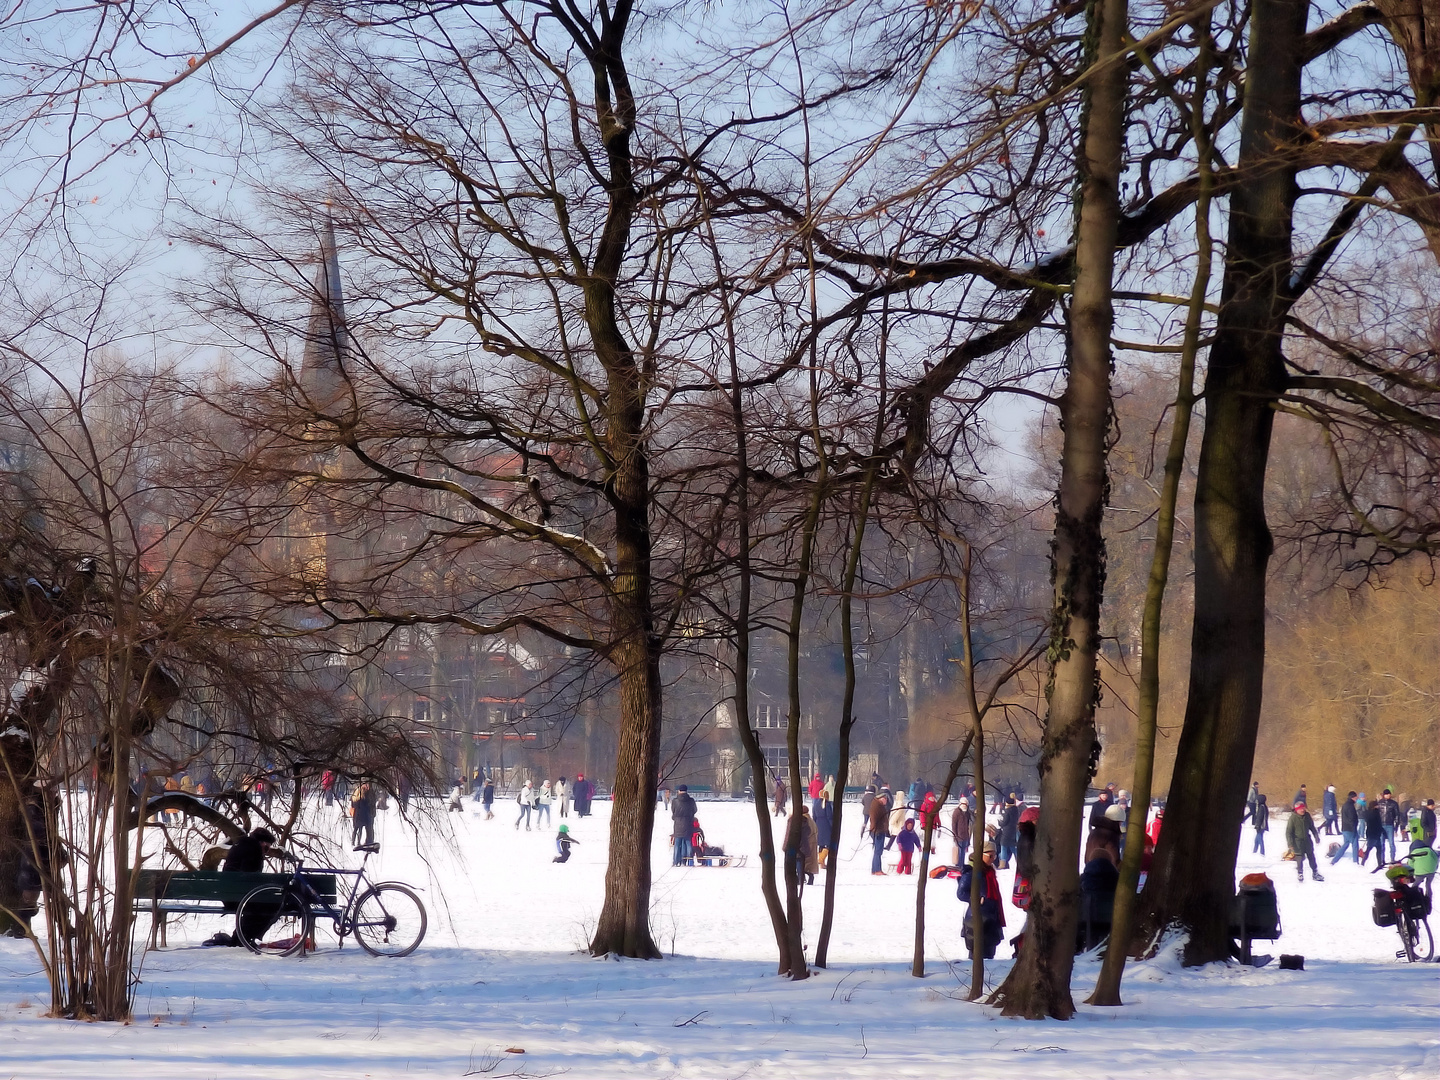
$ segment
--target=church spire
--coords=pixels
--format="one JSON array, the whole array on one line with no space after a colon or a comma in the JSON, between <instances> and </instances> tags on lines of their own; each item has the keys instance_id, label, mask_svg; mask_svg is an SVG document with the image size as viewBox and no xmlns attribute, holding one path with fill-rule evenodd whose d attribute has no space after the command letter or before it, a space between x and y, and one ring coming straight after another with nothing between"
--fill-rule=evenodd
<instances>
[{"instance_id":1,"label":"church spire","mask_svg":"<svg viewBox=\"0 0 1440 1080\"><path fill-rule=\"evenodd\" d=\"M300 375L300 385L311 406L319 410L328 410L346 391L346 370L349 359L349 338L345 315L339 263L332 218L327 205L321 235L320 263L315 279L310 320L307 332Z\"/></svg>"}]
</instances>

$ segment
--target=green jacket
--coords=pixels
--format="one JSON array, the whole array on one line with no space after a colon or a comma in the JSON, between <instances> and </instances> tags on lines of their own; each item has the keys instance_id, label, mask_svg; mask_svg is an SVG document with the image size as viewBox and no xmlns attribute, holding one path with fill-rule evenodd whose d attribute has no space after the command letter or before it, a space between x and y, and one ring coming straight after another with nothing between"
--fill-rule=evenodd
<instances>
[{"instance_id":1,"label":"green jacket","mask_svg":"<svg viewBox=\"0 0 1440 1080\"><path fill-rule=\"evenodd\" d=\"M1286 825L1286 838L1289 849L1297 854L1313 853L1312 836L1318 840L1319 836L1310 813L1306 811L1298 813L1293 813Z\"/></svg>"}]
</instances>

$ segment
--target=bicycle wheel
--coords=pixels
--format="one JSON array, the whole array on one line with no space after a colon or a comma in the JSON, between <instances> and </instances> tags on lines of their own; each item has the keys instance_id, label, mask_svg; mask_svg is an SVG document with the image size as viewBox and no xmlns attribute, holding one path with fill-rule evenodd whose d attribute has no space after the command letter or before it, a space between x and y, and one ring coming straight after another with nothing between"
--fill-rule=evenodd
<instances>
[{"instance_id":1,"label":"bicycle wheel","mask_svg":"<svg viewBox=\"0 0 1440 1080\"><path fill-rule=\"evenodd\" d=\"M307 904L287 888L272 885L255 888L241 900L236 913L236 938L251 951L263 955L291 955L303 949L313 936L313 921Z\"/></svg>"},{"instance_id":2,"label":"bicycle wheel","mask_svg":"<svg viewBox=\"0 0 1440 1080\"><path fill-rule=\"evenodd\" d=\"M1430 961L1434 955L1434 940L1427 920L1410 917L1407 920L1410 937L1407 948L1411 961Z\"/></svg>"},{"instance_id":3,"label":"bicycle wheel","mask_svg":"<svg viewBox=\"0 0 1440 1080\"><path fill-rule=\"evenodd\" d=\"M406 956L415 950L423 939L427 926L427 917L423 904L408 887L395 883L382 883L371 887L355 904L349 928L362 947L372 955L398 957Z\"/></svg>"}]
</instances>

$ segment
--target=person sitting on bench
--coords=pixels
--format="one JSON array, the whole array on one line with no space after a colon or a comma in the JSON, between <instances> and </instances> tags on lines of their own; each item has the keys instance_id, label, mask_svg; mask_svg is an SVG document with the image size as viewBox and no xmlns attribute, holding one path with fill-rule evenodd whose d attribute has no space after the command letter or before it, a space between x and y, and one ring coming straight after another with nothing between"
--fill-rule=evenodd
<instances>
[{"instance_id":1,"label":"person sitting on bench","mask_svg":"<svg viewBox=\"0 0 1440 1080\"><path fill-rule=\"evenodd\" d=\"M275 838L267 828L259 827L231 845L220 872L263 873L265 859L273 846ZM265 933L273 923L277 913L262 912L247 917L247 923L242 932L253 940ZM208 946L239 946L241 942L239 936L221 931L203 943ZM234 905L226 904L226 911L233 910Z\"/></svg>"}]
</instances>

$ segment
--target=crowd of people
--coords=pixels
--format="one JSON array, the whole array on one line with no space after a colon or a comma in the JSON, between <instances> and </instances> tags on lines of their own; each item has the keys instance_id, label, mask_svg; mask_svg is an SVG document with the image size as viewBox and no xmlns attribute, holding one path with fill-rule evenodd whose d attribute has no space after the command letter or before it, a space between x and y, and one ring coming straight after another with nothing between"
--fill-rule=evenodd
<instances>
[{"instance_id":1,"label":"crowd of people","mask_svg":"<svg viewBox=\"0 0 1440 1080\"><path fill-rule=\"evenodd\" d=\"M1362 791L1350 790L1342 799L1333 784L1322 792L1320 825L1311 813L1306 785L1302 784L1291 801L1291 813L1285 824L1286 858L1294 861L1301 881L1308 863L1314 880L1324 881L1317 867L1316 849L1324 837L1332 838L1324 853L1332 867L1348 856L1353 864L1364 866L1374 855L1375 871L1406 859L1419 882L1429 891L1437 868L1435 799L1412 802L1387 786L1373 802ZM1251 853L1265 855L1265 835L1270 831L1273 811L1257 780L1252 784L1243 821L1255 832Z\"/></svg>"}]
</instances>

